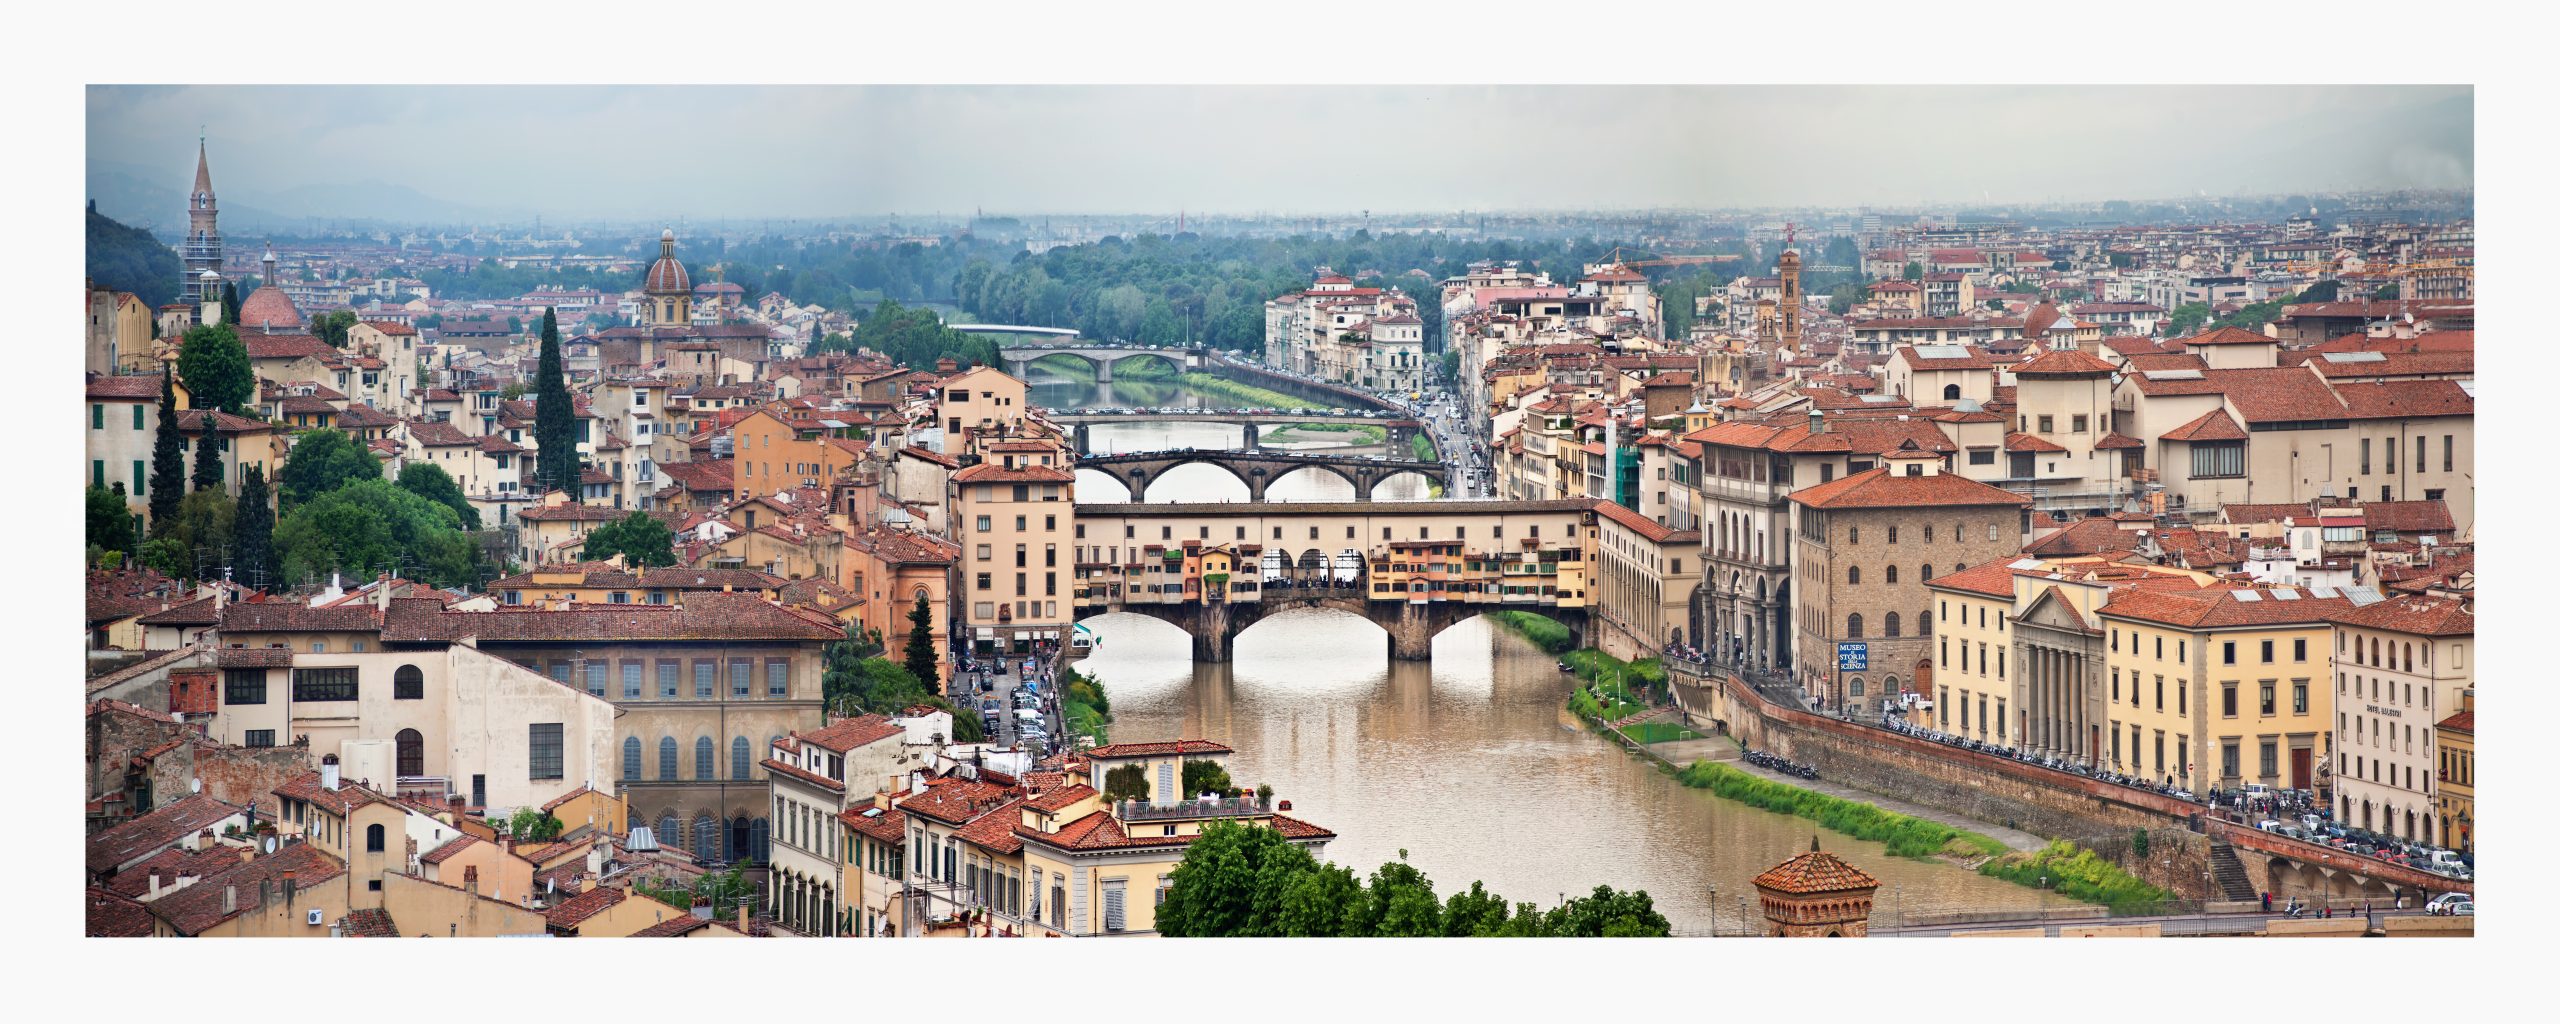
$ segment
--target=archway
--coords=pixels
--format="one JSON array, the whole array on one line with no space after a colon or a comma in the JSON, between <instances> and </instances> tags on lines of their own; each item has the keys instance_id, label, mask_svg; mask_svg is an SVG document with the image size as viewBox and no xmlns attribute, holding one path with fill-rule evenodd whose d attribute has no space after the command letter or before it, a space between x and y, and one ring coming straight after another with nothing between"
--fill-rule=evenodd
<instances>
[{"instance_id":1,"label":"archway","mask_svg":"<svg viewBox=\"0 0 2560 1024\"><path fill-rule=\"evenodd\" d=\"M1415 471L1399 471L1382 478L1372 488L1372 499L1383 501L1428 500L1434 496L1434 489L1440 486L1437 481L1426 475Z\"/></svg>"},{"instance_id":2,"label":"archway","mask_svg":"<svg viewBox=\"0 0 2560 1024\"><path fill-rule=\"evenodd\" d=\"M1349 474L1333 467L1321 465L1307 465L1290 469L1271 479L1265 490L1265 500L1276 502L1347 502L1356 500L1357 485Z\"/></svg>"},{"instance_id":3,"label":"archway","mask_svg":"<svg viewBox=\"0 0 2560 1024\"><path fill-rule=\"evenodd\" d=\"M1128 485L1109 474L1097 469L1079 468L1074 471L1075 481L1075 496L1078 501L1086 503L1126 503L1131 499Z\"/></svg>"},{"instance_id":4,"label":"archway","mask_svg":"<svg viewBox=\"0 0 2560 1024\"><path fill-rule=\"evenodd\" d=\"M1093 381L1098 377L1101 361L1079 353L1064 351L1051 351L1027 361L1023 367L1026 374L1035 376L1041 374L1078 381Z\"/></svg>"},{"instance_id":5,"label":"archway","mask_svg":"<svg viewBox=\"0 0 2560 1024\"><path fill-rule=\"evenodd\" d=\"M1390 638L1384 627L1329 601L1323 606L1290 608L1267 613L1236 634L1229 644L1229 660L1238 676L1284 677L1291 692L1368 693L1381 684L1391 663ZM1322 644L1307 642L1321 628Z\"/></svg>"},{"instance_id":6,"label":"archway","mask_svg":"<svg viewBox=\"0 0 2560 1024\"><path fill-rule=\"evenodd\" d=\"M1144 502L1151 504L1186 503L1242 502L1250 500L1250 485L1233 470L1209 460L1182 462L1145 481Z\"/></svg>"},{"instance_id":7,"label":"archway","mask_svg":"<svg viewBox=\"0 0 2560 1024\"><path fill-rule=\"evenodd\" d=\"M1114 379L1125 381L1174 380L1184 372L1180 362L1161 353L1141 353L1122 356L1112 361L1111 374Z\"/></svg>"}]
</instances>

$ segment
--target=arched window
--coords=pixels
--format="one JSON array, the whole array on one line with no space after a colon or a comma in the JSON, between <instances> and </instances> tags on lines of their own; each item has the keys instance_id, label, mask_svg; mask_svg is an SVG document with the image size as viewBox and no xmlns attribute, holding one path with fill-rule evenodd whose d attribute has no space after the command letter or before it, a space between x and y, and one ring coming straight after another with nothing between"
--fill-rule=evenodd
<instances>
[{"instance_id":1,"label":"arched window","mask_svg":"<svg viewBox=\"0 0 2560 1024\"><path fill-rule=\"evenodd\" d=\"M2354 653L2354 662L2360 665L2365 663L2365 638L2360 634L2355 636Z\"/></svg>"},{"instance_id":2,"label":"arched window","mask_svg":"<svg viewBox=\"0 0 2560 1024\"><path fill-rule=\"evenodd\" d=\"M1846 619L1846 632L1848 638L1855 639L1864 637L1862 615L1853 612Z\"/></svg>"},{"instance_id":3,"label":"arched window","mask_svg":"<svg viewBox=\"0 0 2560 1024\"><path fill-rule=\"evenodd\" d=\"M1924 563L1920 569L1920 581L1927 582L1934 578L1934 570L1932 565L1928 563Z\"/></svg>"},{"instance_id":4,"label":"arched window","mask_svg":"<svg viewBox=\"0 0 2560 1024\"><path fill-rule=\"evenodd\" d=\"M1898 566L1887 565L1885 575L1885 582L1889 584L1898 583Z\"/></svg>"},{"instance_id":5,"label":"arched window","mask_svg":"<svg viewBox=\"0 0 2560 1024\"><path fill-rule=\"evenodd\" d=\"M1859 567L1855 566L1851 566L1848 570L1847 581L1849 585L1858 585L1861 581L1861 571Z\"/></svg>"},{"instance_id":6,"label":"arched window","mask_svg":"<svg viewBox=\"0 0 2560 1024\"><path fill-rule=\"evenodd\" d=\"M1862 677L1852 677L1849 684L1849 695L1853 697L1862 697L1865 693L1865 683Z\"/></svg>"},{"instance_id":7,"label":"arched window","mask_svg":"<svg viewBox=\"0 0 2560 1024\"><path fill-rule=\"evenodd\" d=\"M678 777L678 768L679 748L676 740L672 736L662 737L659 747L659 757L658 778L662 781L675 781Z\"/></svg>"},{"instance_id":8,"label":"arched window","mask_svg":"<svg viewBox=\"0 0 2560 1024\"><path fill-rule=\"evenodd\" d=\"M1934 542L1934 524L1924 524L1923 531L1923 539L1924 543L1930 543Z\"/></svg>"},{"instance_id":9,"label":"arched window","mask_svg":"<svg viewBox=\"0 0 2560 1024\"><path fill-rule=\"evenodd\" d=\"M385 827L380 824L371 824L366 827L366 852L375 853L385 852Z\"/></svg>"},{"instance_id":10,"label":"arched window","mask_svg":"<svg viewBox=\"0 0 2560 1024\"><path fill-rule=\"evenodd\" d=\"M1859 540L1859 528L1855 526L1851 526L1848 531L1848 542L1855 545Z\"/></svg>"},{"instance_id":11,"label":"arched window","mask_svg":"<svg viewBox=\"0 0 2560 1024\"><path fill-rule=\"evenodd\" d=\"M657 844L664 849L682 850L685 846L679 821L672 811L662 811L657 822L658 833L655 837Z\"/></svg>"},{"instance_id":12,"label":"arched window","mask_svg":"<svg viewBox=\"0 0 2560 1024\"><path fill-rule=\"evenodd\" d=\"M752 762L750 742L743 736L738 736L733 739L732 747L733 779L744 780L749 778Z\"/></svg>"},{"instance_id":13,"label":"arched window","mask_svg":"<svg viewBox=\"0 0 2560 1024\"><path fill-rule=\"evenodd\" d=\"M703 780L717 779L716 766L715 745L710 737L698 737L695 747L695 778Z\"/></svg>"},{"instance_id":14,"label":"arched window","mask_svg":"<svg viewBox=\"0 0 2560 1024\"><path fill-rule=\"evenodd\" d=\"M1958 572L1962 572L1966 567L1964 563L1959 562L1955 564L1953 571Z\"/></svg>"},{"instance_id":15,"label":"arched window","mask_svg":"<svg viewBox=\"0 0 2560 1024\"><path fill-rule=\"evenodd\" d=\"M1926 636L1932 634L1933 618L1931 612L1923 611L1920 615L1918 622L1918 635Z\"/></svg>"},{"instance_id":16,"label":"arched window","mask_svg":"<svg viewBox=\"0 0 2560 1024\"><path fill-rule=\"evenodd\" d=\"M1891 697L1899 695L1901 691L1901 685L1897 676L1888 676L1885 682L1885 695Z\"/></svg>"},{"instance_id":17,"label":"arched window","mask_svg":"<svg viewBox=\"0 0 2560 1024\"><path fill-rule=\"evenodd\" d=\"M415 777L425 775L424 762L423 737L416 729L401 729L395 736L396 776Z\"/></svg>"},{"instance_id":18,"label":"arched window","mask_svg":"<svg viewBox=\"0 0 2560 1024\"><path fill-rule=\"evenodd\" d=\"M420 669L412 665L402 665L395 670L394 683L394 697L398 700L423 700L423 675Z\"/></svg>"},{"instance_id":19,"label":"arched window","mask_svg":"<svg viewBox=\"0 0 2560 1024\"><path fill-rule=\"evenodd\" d=\"M627 737L622 746L622 780L635 781L642 779L642 745L637 736Z\"/></svg>"},{"instance_id":20,"label":"arched window","mask_svg":"<svg viewBox=\"0 0 2560 1024\"><path fill-rule=\"evenodd\" d=\"M770 840L770 826L769 819L759 817L752 822L750 833L750 850L753 860L760 863L769 862Z\"/></svg>"},{"instance_id":21,"label":"arched window","mask_svg":"<svg viewBox=\"0 0 2560 1024\"><path fill-rule=\"evenodd\" d=\"M2416 665L2412 651L2412 645L2405 642L2401 646L2401 666L2406 669L2414 669Z\"/></svg>"},{"instance_id":22,"label":"arched window","mask_svg":"<svg viewBox=\"0 0 2560 1024\"><path fill-rule=\"evenodd\" d=\"M1901 633L1901 624L1898 612L1888 612L1884 621L1884 636L1888 638L1900 637Z\"/></svg>"},{"instance_id":23,"label":"arched window","mask_svg":"<svg viewBox=\"0 0 2560 1024\"><path fill-rule=\"evenodd\" d=\"M1959 384L1948 384L1942 390L1942 399L1951 401L1961 399L1961 390Z\"/></svg>"}]
</instances>

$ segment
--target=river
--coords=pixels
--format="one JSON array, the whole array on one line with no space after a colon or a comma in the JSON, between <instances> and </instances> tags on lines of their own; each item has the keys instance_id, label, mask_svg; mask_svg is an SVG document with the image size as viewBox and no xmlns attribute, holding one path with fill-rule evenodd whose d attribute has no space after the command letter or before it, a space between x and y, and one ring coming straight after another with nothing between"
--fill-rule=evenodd
<instances>
[{"instance_id":1,"label":"river","mask_svg":"<svg viewBox=\"0 0 2560 1024\"><path fill-rule=\"evenodd\" d=\"M1086 619L1102 640L1080 669L1105 682L1112 706L1114 741L1207 738L1233 746L1230 775L1242 787L1270 784L1296 815L1339 833L1326 858L1365 873L1402 849L1444 897L1478 879L1497 894L1550 907L1560 893L1580 895L1599 885L1646 890L1678 931L1704 933L1710 926L1709 887L1718 891L1714 922L1730 933L1736 911L1756 916L1750 878L1808 847L1817 826L1685 787L1583 728L1560 710L1570 685L1550 656L1481 618L1458 624L1439 637L1431 663L1391 662L1382 629L1344 614L1290 611L1255 625L1236 640L1231 664L1193 664L1186 638L1172 625L1129 614ZM1950 865L1888 857L1880 844L1824 832L1823 845L1881 880L1874 919L1883 927L1896 912L2023 909L2065 901Z\"/></svg>"}]
</instances>

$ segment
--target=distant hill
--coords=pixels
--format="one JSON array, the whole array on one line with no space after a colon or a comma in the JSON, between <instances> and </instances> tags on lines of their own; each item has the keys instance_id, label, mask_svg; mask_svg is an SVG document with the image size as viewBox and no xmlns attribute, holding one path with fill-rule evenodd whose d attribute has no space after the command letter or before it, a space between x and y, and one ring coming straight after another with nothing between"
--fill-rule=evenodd
<instances>
[{"instance_id":1,"label":"distant hill","mask_svg":"<svg viewBox=\"0 0 2560 1024\"><path fill-rule=\"evenodd\" d=\"M86 273L98 287L132 292L153 308L174 301L182 268L178 253L142 229L131 227L100 214L93 202L88 208L86 222Z\"/></svg>"},{"instance_id":2,"label":"distant hill","mask_svg":"<svg viewBox=\"0 0 2560 1024\"><path fill-rule=\"evenodd\" d=\"M531 219L534 211L504 207L484 207L456 203L430 196L407 186L377 182L299 185L276 191L261 191L248 182L223 182L217 169L217 190L221 198L220 228L232 243L272 235L302 235L313 231L371 224L419 225L468 224ZM86 170L88 197L107 215L173 239L184 233L186 209L185 178L146 176L146 169L116 162L93 162Z\"/></svg>"}]
</instances>

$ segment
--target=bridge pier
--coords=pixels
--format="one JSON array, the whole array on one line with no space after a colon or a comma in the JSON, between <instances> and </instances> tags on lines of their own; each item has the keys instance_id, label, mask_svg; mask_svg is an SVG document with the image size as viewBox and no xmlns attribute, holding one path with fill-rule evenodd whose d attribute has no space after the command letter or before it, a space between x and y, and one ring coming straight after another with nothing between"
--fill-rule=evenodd
<instances>
[{"instance_id":1,"label":"bridge pier","mask_svg":"<svg viewBox=\"0 0 2560 1024\"><path fill-rule=\"evenodd\" d=\"M1114 375L1113 368L1119 360L1111 359L1109 360L1096 360L1096 379L1098 384L1108 384L1114 382Z\"/></svg>"},{"instance_id":2,"label":"bridge pier","mask_svg":"<svg viewBox=\"0 0 2560 1024\"><path fill-rule=\"evenodd\" d=\"M1087 454L1091 452L1091 444L1090 425L1079 423L1073 427L1073 443L1077 454Z\"/></svg>"}]
</instances>

